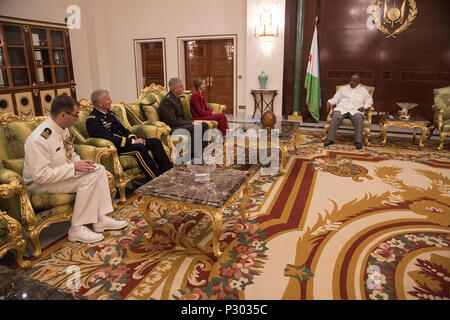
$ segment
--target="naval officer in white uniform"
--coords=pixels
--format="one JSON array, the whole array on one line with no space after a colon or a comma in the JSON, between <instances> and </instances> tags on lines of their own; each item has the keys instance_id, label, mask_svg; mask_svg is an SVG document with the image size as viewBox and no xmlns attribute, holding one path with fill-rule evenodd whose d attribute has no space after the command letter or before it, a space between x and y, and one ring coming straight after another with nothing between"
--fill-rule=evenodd
<instances>
[{"instance_id":1,"label":"naval officer in white uniform","mask_svg":"<svg viewBox=\"0 0 450 320\"><path fill-rule=\"evenodd\" d=\"M32 193L48 192L53 193L76 193L76 197L68 237L69 241L79 241L85 243L91 243L103 240L102 232L106 230L115 230L124 228L129 224L125 221L117 221L105 215L114 211L111 200L108 180L104 167L90 160L81 160L78 154L73 149L69 127L77 120L80 109L78 102L70 96L60 95L53 100L51 107L51 115L37 127L27 139L25 145L25 155L23 176L25 182ZM93 224L94 232L84 225Z\"/></svg>"}]
</instances>

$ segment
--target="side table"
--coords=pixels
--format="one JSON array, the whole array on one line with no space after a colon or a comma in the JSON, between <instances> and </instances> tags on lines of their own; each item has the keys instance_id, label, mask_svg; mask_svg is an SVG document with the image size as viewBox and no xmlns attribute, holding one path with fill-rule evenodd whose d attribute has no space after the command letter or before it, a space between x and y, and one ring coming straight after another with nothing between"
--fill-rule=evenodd
<instances>
[{"instance_id":1,"label":"side table","mask_svg":"<svg viewBox=\"0 0 450 320\"><path fill-rule=\"evenodd\" d=\"M273 113L273 107L274 99L277 94L277 90L273 89L252 89L251 92L252 96L253 94L254 102L254 111L252 117L253 119L257 110L260 110L261 114L261 119L265 110L270 109ZM264 95L268 95L268 100L264 100Z\"/></svg>"},{"instance_id":2,"label":"side table","mask_svg":"<svg viewBox=\"0 0 450 320\"><path fill-rule=\"evenodd\" d=\"M386 115L381 115L380 120L380 127L382 140L382 144L385 144L387 140L387 130L389 126L396 126L404 128L414 128L413 135L413 142L416 138L416 132L418 128L422 128L422 133L419 142L419 150L424 146L423 141L426 135L430 122L424 118L420 116L413 116L409 119L405 120L396 115L390 117Z\"/></svg>"}]
</instances>

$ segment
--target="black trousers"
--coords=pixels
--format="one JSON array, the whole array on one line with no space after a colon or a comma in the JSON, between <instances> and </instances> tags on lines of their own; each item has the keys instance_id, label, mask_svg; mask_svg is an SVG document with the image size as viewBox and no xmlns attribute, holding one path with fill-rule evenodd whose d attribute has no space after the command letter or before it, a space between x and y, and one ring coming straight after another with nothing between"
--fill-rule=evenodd
<instances>
[{"instance_id":1,"label":"black trousers","mask_svg":"<svg viewBox=\"0 0 450 320\"><path fill-rule=\"evenodd\" d=\"M162 144L160 140L156 138L150 138L145 140L146 144L142 144L138 143L122 148L118 148L118 152L120 155L125 154L132 155L136 156L139 165L145 174L148 179L150 180L162 174L172 168L173 166L164 149ZM153 158L149 155L148 151L152 152Z\"/></svg>"}]
</instances>

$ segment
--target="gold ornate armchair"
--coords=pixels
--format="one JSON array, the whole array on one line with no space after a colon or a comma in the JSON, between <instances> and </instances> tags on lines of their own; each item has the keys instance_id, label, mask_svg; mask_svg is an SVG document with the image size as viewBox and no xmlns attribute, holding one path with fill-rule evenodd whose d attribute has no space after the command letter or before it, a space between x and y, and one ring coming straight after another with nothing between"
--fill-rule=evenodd
<instances>
[{"instance_id":1,"label":"gold ornate armchair","mask_svg":"<svg viewBox=\"0 0 450 320\"><path fill-rule=\"evenodd\" d=\"M106 139L89 137L86 127L86 121L93 107L92 103L88 100L84 99L80 99L81 110L79 114L79 118L74 124L71 129L73 135L76 143L98 147L108 148L111 156L102 158L101 163L107 170L113 174L115 181L115 185L119 191L121 201L126 201L125 185L131 181L145 178L145 174L142 171L135 157L131 155L118 155L117 150L112 142ZM171 129L165 126L145 125L131 125L128 120L125 108L122 104L113 104L111 110L115 112L122 124L131 132L137 136L144 139L151 138L157 138L161 140L165 139L166 141ZM166 153L170 156L171 149L164 145Z\"/></svg>"},{"instance_id":2,"label":"gold ornate armchair","mask_svg":"<svg viewBox=\"0 0 450 320\"><path fill-rule=\"evenodd\" d=\"M30 240L34 248L33 256L38 257L41 253L39 235L42 230L51 224L68 220L71 218L76 193L41 193L31 194L22 178L24 163L24 146L26 139L32 132L46 117L39 117L27 119L23 116L17 116L9 113L0 115L0 182L2 189L0 196L0 209L5 211L22 225L27 236ZM74 149L82 159L88 159L100 162L102 157L109 155L111 151L105 148L101 149L90 146L74 145ZM114 179L111 174L107 172L110 185L112 200L115 196Z\"/></svg>"},{"instance_id":3,"label":"gold ornate armchair","mask_svg":"<svg viewBox=\"0 0 450 320\"><path fill-rule=\"evenodd\" d=\"M370 137L370 130L372 122L372 114L374 110L373 105L365 111L364 116L363 128L365 135L365 144L370 145L369 139ZM330 109L327 116L327 122L324 127L324 134L323 141L328 140L328 131L331 123L331 119L335 106L331 105ZM343 120L340 126L354 128L352 123L350 119L343 119ZM367 86L360 84L362 87L366 88L370 95L372 96L375 88ZM336 92L342 88L347 85L340 85L336 87Z\"/></svg>"},{"instance_id":4,"label":"gold ornate armchair","mask_svg":"<svg viewBox=\"0 0 450 320\"><path fill-rule=\"evenodd\" d=\"M131 103L121 102L125 107L131 125L146 124L150 124L163 127L171 128L159 120L158 109L160 103L163 98L168 92L164 87L152 83L151 85L141 90L141 94L135 102ZM185 91L180 97L183 107L183 111L186 119L193 119L190 109L189 103L192 91ZM177 144L183 140L183 135L170 135L167 140L162 140L171 150ZM226 106L215 103L208 103L209 107L218 112L223 112L226 108ZM201 120L207 123L210 128L217 128L217 121Z\"/></svg>"},{"instance_id":5,"label":"gold ornate armchair","mask_svg":"<svg viewBox=\"0 0 450 320\"><path fill-rule=\"evenodd\" d=\"M23 268L27 268L31 265L29 261L24 261L23 258L24 250L25 252L26 242L22 236L22 228L19 222L4 212L0 210L0 258L4 256L8 250L15 250L16 261L19 266ZM5 192L10 192L10 188L6 186ZM4 192L1 184L0 186L0 192Z\"/></svg>"},{"instance_id":6,"label":"gold ornate armchair","mask_svg":"<svg viewBox=\"0 0 450 320\"><path fill-rule=\"evenodd\" d=\"M440 133L440 144L437 150L441 150L444 146L445 138L450 135L450 86L442 88L434 89L434 104L432 107L434 112L434 116L433 123L430 128L428 139L430 139L433 134L434 129L438 129Z\"/></svg>"}]
</instances>

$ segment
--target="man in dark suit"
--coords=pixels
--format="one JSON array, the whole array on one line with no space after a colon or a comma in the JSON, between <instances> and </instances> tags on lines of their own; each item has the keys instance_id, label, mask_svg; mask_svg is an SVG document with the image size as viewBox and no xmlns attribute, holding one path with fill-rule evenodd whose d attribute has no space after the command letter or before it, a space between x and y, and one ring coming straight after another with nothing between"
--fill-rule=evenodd
<instances>
[{"instance_id":1,"label":"man in dark suit","mask_svg":"<svg viewBox=\"0 0 450 320\"><path fill-rule=\"evenodd\" d=\"M119 154L128 154L136 156L139 165L149 180L158 176L172 168L172 164L165 151L160 140L156 138L142 139L133 134L121 124L116 114L110 110L112 101L109 92L106 90L98 89L93 92L91 96L91 100L94 105L94 109L90 114L86 121L86 126L88 133L91 137L103 138L113 142ZM151 151L153 158L147 153Z\"/></svg>"},{"instance_id":2,"label":"man in dark suit","mask_svg":"<svg viewBox=\"0 0 450 320\"><path fill-rule=\"evenodd\" d=\"M181 79L177 78L171 78L169 81L169 92L162 100L159 106L158 110L160 121L164 122L171 127L172 133L177 129L184 129L188 131L190 135L191 155L196 158L201 156L201 148L205 148L207 146L208 142L202 139L204 132L208 130L208 126L205 122L201 122L185 119L183 111L182 103L178 97L184 92L184 85ZM195 126L201 126L201 135L200 140L202 141L202 145L195 148L194 130Z\"/></svg>"}]
</instances>

